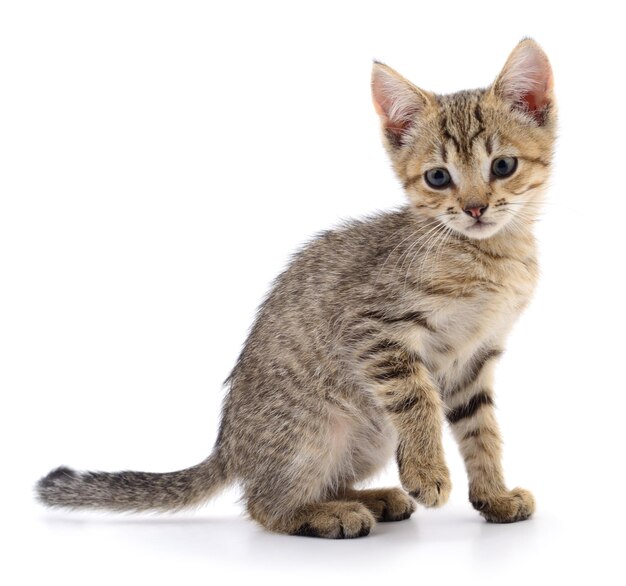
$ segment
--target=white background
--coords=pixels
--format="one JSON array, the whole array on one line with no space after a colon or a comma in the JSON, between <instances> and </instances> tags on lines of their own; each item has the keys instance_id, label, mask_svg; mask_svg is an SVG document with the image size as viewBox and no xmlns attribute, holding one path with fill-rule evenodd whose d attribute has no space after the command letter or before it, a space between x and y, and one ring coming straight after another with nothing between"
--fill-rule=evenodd
<instances>
[{"instance_id":1,"label":"white background","mask_svg":"<svg viewBox=\"0 0 626 586\"><path fill-rule=\"evenodd\" d=\"M1 578L5 584L171 584L214 584L248 574L256 582L270 576L280 583L338 580L350 583L516 583L583 580L601 584L623 583L624 484L624 305L624 33L616 3L536 2L133 2L21 2L0 3L0 355L3 536ZM510 526L489 526L470 508L462 463L448 435L445 443L455 486L449 505L438 511L420 510L409 522L379 525L368 539L336 542L271 535L244 518L234 489L195 513L167 517L87 515L44 511L31 499L36 478L59 464L88 469L169 471L194 464L206 456L216 436L224 381L237 357L256 308L292 252L315 233L348 218L399 205L403 197L383 152L369 93L371 58L383 60L423 87L440 93L490 84L519 38L528 35L540 42L552 60L560 106L560 137L549 201L539 228L543 276L534 302L516 328L498 371L497 392L508 482L533 489L539 506L534 520ZM392 464L377 484L398 483Z\"/></svg>"}]
</instances>

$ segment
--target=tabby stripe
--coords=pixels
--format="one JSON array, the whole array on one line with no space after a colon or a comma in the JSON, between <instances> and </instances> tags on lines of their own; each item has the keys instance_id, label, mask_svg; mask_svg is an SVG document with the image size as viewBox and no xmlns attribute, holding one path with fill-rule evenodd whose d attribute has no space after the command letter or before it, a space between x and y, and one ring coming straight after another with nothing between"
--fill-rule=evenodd
<instances>
[{"instance_id":1,"label":"tabby stripe","mask_svg":"<svg viewBox=\"0 0 626 586\"><path fill-rule=\"evenodd\" d=\"M381 312L375 311L362 313L362 317L378 320L386 324L392 324L404 322L409 322L417 324L432 332L437 331L428 322L422 311L417 311L409 312L400 316L392 317L388 316Z\"/></svg>"},{"instance_id":2,"label":"tabby stripe","mask_svg":"<svg viewBox=\"0 0 626 586\"><path fill-rule=\"evenodd\" d=\"M442 129L442 133L445 139L451 141L454 145L456 149L458 154L462 154L462 148L460 143L458 139L451 134L447 128L447 127L443 126Z\"/></svg>"},{"instance_id":3,"label":"tabby stripe","mask_svg":"<svg viewBox=\"0 0 626 586\"><path fill-rule=\"evenodd\" d=\"M474 113L475 117L480 125L482 126L483 122L482 112L481 110L480 103L476 103Z\"/></svg>"},{"instance_id":4,"label":"tabby stripe","mask_svg":"<svg viewBox=\"0 0 626 586\"><path fill-rule=\"evenodd\" d=\"M540 182L529 185L526 189L518 192L513 192L514 195L518 196L523 194L533 189L535 189L542 186L545 182Z\"/></svg>"},{"instance_id":5,"label":"tabby stripe","mask_svg":"<svg viewBox=\"0 0 626 586\"><path fill-rule=\"evenodd\" d=\"M478 378L488 361L494 358L498 357L502 354L502 350L496 349L489 349L476 358L474 358L472 363L468 369L468 373L462 381L448 391L448 397L452 397L472 385Z\"/></svg>"},{"instance_id":6,"label":"tabby stripe","mask_svg":"<svg viewBox=\"0 0 626 586\"><path fill-rule=\"evenodd\" d=\"M481 134L485 132L485 126L484 128L482 113L480 103L475 103L474 115L478 123L478 129L472 136L469 141L469 150L471 150L475 141Z\"/></svg>"},{"instance_id":7,"label":"tabby stripe","mask_svg":"<svg viewBox=\"0 0 626 586\"><path fill-rule=\"evenodd\" d=\"M376 336L380 334L380 330L376 328L372 327L366 327L362 329L364 323L357 323L355 328L350 335L350 339L354 344L365 338L371 338Z\"/></svg>"},{"instance_id":8,"label":"tabby stripe","mask_svg":"<svg viewBox=\"0 0 626 586\"><path fill-rule=\"evenodd\" d=\"M400 148L402 145L402 136L400 132L399 134L399 129L395 129L387 128L384 133L391 146L395 148Z\"/></svg>"},{"instance_id":9,"label":"tabby stripe","mask_svg":"<svg viewBox=\"0 0 626 586\"><path fill-rule=\"evenodd\" d=\"M403 184L404 189L406 189L410 187L419 181L422 177L422 175L421 174L413 177L408 178Z\"/></svg>"},{"instance_id":10,"label":"tabby stripe","mask_svg":"<svg viewBox=\"0 0 626 586\"><path fill-rule=\"evenodd\" d=\"M434 286L420 284L419 287L422 292L428 295L438 295L448 297L464 298L468 297L472 297L473 294L469 292L465 292L459 289L455 290L451 288L446 288ZM430 331L435 331L434 328Z\"/></svg>"},{"instance_id":11,"label":"tabby stripe","mask_svg":"<svg viewBox=\"0 0 626 586\"><path fill-rule=\"evenodd\" d=\"M381 381L386 381L395 379L400 378L406 378L410 376L414 373L414 369L409 365L399 365L390 368L390 369L373 375L373 379Z\"/></svg>"},{"instance_id":12,"label":"tabby stripe","mask_svg":"<svg viewBox=\"0 0 626 586\"><path fill-rule=\"evenodd\" d=\"M441 133L446 141L451 141L454 145L458 153L461 154L462 148L459 140L449 132L448 123L446 117L442 117L441 122L440 129Z\"/></svg>"},{"instance_id":13,"label":"tabby stripe","mask_svg":"<svg viewBox=\"0 0 626 586\"><path fill-rule=\"evenodd\" d=\"M383 339L367 350L359 357L363 360L365 360L373 356L382 352L391 351L402 351L402 346L398 343L392 340Z\"/></svg>"},{"instance_id":14,"label":"tabby stripe","mask_svg":"<svg viewBox=\"0 0 626 586\"><path fill-rule=\"evenodd\" d=\"M476 429L469 432L464 435L463 440L467 440L476 438L480 436L481 435L481 431L480 429Z\"/></svg>"},{"instance_id":15,"label":"tabby stripe","mask_svg":"<svg viewBox=\"0 0 626 586\"><path fill-rule=\"evenodd\" d=\"M492 140L491 136L487 136L485 140L485 148L488 155L489 156L491 156L493 149Z\"/></svg>"},{"instance_id":16,"label":"tabby stripe","mask_svg":"<svg viewBox=\"0 0 626 586\"><path fill-rule=\"evenodd\" d=\"M268 365L275 374L282 379L286 379L290 380L300 387L303 383L302 376L298 375L292 368L286 365L281 365L271 361Z\"/></svg>"},{"instance_id":17,"label":"tabby stripe","mask_svg":"<svg viewBox=\"0 0 626 586\"><path fill-rule=\"evenodd\" d=\"M475 439L479 437L485 437L485 436L489 437L493 440L494 439L498 440L499 436L492 429L488 428L483 429L479 428L468 432L464 435L462 439L466 441L471 439Z\"/></svg>"},{"instance_id":18,"label":"tabby stripe","mask_svg":"<svg viewBox=\"0 0 626 586\"><path fill-rule=\"evenodd\" d=\"M404 460L403 455L404 451L402 448L401 444L399 443L396 449L396 459L399 471L400 472L402 472L404 467Z\"/></svg>"},{"instance_id":19,"label":"tabby stripe","mask_svg":"<svg viewBox=\"0 0 626 586\"><path fill-rule=\"evenodd\" d=\"M399 414L407 411L413 408L419 401L418 397L414 396L402 400L397 403L390 405L386 407L388 411L394 413Z\"/></svg>"},{"instance_id":20,"label":"tabby stripe","mask_svg":"<svg viewBox=\"0 0 626 586\"><path fill-rule=\"evenodd\" d=\"M450 423L454 424L464 419L472 417L480 408L486 405L493 405L493 400L491 396L485 392L480 392L472 397L467 404L454 408L447 414L447 418Z\"/></svg>"},{"instance_id":21,"label":"tabby stripe","mask_svg":"<svg viewBox=\"0 0 626 586\"><path fill-rule=\"evenodd\" d=\"M473 144L478 137L479 136L486 131L484 127L480 127L472 136L469 140L469 143L468 148L471 149Z\"/></svg>"}]
</instances>

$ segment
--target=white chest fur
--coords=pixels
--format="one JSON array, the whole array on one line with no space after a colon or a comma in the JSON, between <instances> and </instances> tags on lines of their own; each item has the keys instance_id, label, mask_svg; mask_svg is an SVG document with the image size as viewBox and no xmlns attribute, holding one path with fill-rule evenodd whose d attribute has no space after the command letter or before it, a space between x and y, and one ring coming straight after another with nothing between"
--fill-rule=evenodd
<instances>
[{"instance_id":1,"label":"white chest fur","mask_svg":"<svg viewBox=\"0 0 626 586\"><path fill-rule=\"evenodd\" d=\"M430 367L435 375L451 376L453 371L461 368L478 352L485 349L503 349L504 340L520 313L529 301L536 282L536 263L517 260L495 263L491 275L482 270L480 279L467 278L467 285L459 284L457 295L431 294L420 299L419 309L428 316L428 323L433 327L429 330L418 326L409 328L405 334L405 341ZM446 284L450 290L450 281Z\"/></svg>"}]
</instances>

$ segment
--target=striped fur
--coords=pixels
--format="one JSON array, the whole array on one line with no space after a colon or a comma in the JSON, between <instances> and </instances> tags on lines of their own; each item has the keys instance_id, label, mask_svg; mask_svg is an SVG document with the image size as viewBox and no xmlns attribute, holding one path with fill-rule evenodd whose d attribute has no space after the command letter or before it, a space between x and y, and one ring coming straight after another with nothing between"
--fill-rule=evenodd
<instances>
[{"instance_id":1,"label":"striped fur","mask_svg":"<svg viewBox=\"0 0 626 586\"><path fill-rule=\"evenodd\" d=\"M307 536L346 538L367 535L377 520L402 520L414 511L414 500L431 508L445 503L452 488L440 438L444 420L451 426L465 460L472 503L489 522L510 522L528 518L535 506L528 491L506 488L500 463L500 437L494 413L493 370L512 324L528 302L538 275L533 227L550 168L556 121L550 68L544 53L531 39L520 42L491 88L440 96L418 89L387 66L374 63L372 90L385 145L408 198L408 206L321 234L296 255L288 269L279 277L261 308L230 378L220 429L213 454L200 466L168 474L75 472L66 468L55 470L38 483L39 499L51 506L106 508L116 510L169 510L197 504L232 482L241 483L249 515L271 531ZM403 488L360 491L353 487L375 474L395 453ZM509 177L499 179L491 165L497 157L517 157L517 167ZM444 168L452 180L442 189L426 182L426 170Z\"/></svg>"}]
</instances>

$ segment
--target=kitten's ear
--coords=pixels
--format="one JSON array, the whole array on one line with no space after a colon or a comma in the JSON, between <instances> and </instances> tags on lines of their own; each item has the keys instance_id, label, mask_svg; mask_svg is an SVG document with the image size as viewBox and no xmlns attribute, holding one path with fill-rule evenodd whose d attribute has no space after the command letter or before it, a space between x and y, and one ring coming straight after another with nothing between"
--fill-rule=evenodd
<instances>
[{"instance_id":1,"label":"kitten's ear","mask_svg":"<svg viewBox=\"0 0 626 586\"><path fill-rule=\"evenodd\" d=\"M372 74L372 95L375 109L381 120L385 135L392 146L397 147L402 145L407 132L414 123L417 115L424 110L432 98L426 93L415 86L391 68L379 62L374 62Z\"/></svg>"},{"instance_id":2,"label":"kitten's ear","mask_svg":"<svg viewBox=\"0 0 626 586\"><path fill-rule=\"evenodd\" d=\"M547 56L536 42L531 39L524 39L514 48L503 69L492 86L492 92L502 99L508 102L515 108L524 113L528 114L540 125L545 124L547 115L553 100L553 79L552 70Z\"/></svg>"}]
</instances>

